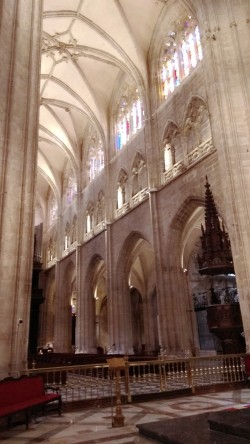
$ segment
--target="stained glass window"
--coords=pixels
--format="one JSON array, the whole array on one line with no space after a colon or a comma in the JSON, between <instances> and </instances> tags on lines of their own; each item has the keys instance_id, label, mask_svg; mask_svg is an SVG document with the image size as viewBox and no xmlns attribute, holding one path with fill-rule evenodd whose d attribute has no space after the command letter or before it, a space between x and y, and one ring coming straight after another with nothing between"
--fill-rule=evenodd
<instances>
[{"instance_id":1,"label":"stained glass window","mask_svg":"<svg viewBox=\"0 0 250 444\"><path fill-rule=\"evenodd\" d=\"M142 127L144 115L143 104L136 88L131 91L126 91L126 95L122 95L118 108L117 119L115 131L115 143L117 152L122 149L122 148L138 130Z\"/></svg>"},{"instance_id":2,"label":"stained glass window","mask_svg":"<svg viewBox=\"0 0 250 444\"><path fill-rule=\"evenodd\" d=\"M189 75L192 70L202 58L202 52L199 29L195 20L190 15L184 18L181 22L173 26L174 30L169 32L164 42L161 60L160 77L162 94L165 99L169 96L185 77Z\"/></svg>"},{"instance_id":3,"label":"stained glass window","mask_svg":"<svg viewBox=\"0 0 250 444\"><path fill-rule=\"evenodd\" d=\"M76 195L77 191L77 184L76 182L74 173L72 169L69 172L68 179L67 177L66 194L66 202L68 205L71 204L71 203Z\"/></svg>"},{"instance_id":4,"label":"stained glass window","mask_svg":"<svg viewBox=\"0 0 250 444\"><path fill-rule=\"evenodd\" d=\"M104 167L104 152L102 142L97 137L93 137L90 144L89 151L89 180L92 181L96 176Z\"/></svg>"},{"instance_id":5,"label":"stained glass window","mask_svg":"<svg viewBox=\"0 0 250 444\"><path fill-rule=\"evenodd\" d=\"M51 198L49 200L49 225L52 225L56 220L57 219L58 207L56 200L57 199L53 196L51 196Z\"/></svg>"}]
</instances>

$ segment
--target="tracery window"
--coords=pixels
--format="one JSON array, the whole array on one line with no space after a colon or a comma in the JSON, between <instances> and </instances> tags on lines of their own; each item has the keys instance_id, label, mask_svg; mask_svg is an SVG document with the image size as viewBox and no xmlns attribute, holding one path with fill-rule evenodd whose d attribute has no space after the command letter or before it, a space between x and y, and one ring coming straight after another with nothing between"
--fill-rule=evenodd
<instances>
[{"instance_id":1,"label":"tracery window","mask_svg":"<svg viewBox=\"0 0 250 444\"><path fill-rule=\"evenodd\" d=\"M116 122L115 133L115 143L117 151L121 150L124 145L130 140L133 135L137 133L137 131L141 129L144 119L144 112L143 103L141 98L136 88L131 89L127 88L127 89L121 98L118 106Z\"/></svg>"},{"instance_id":2,"label":"tracery window","mask_svg":"<svg viewBox=\"0 0 250 444\"><path fill-rule=\"evenodd\" d=\"M161 90L164 98L166 99L169 95L180 83L183 79L189 75L192 70L202 58L202 52L199 28L195 19L190 14L178 22L176 22L164 41L162 52L160 72Z\"/></svg>"},{"instance_id":3,"label":"tracery window","mask_svg":"<svg viewBox=\"0 0 250 444\"><path fill-rule=\"evenodd\" d=\"M103 145L100 139L99 139L96 134L93 138L92 136L90 143L88 153L89 175L89 181L92 181L100 172L104 167L104 154Z\"/></svg>"},{"instance_id":4,"label":"tracery window","mask_svg":"<svg viewBox=\"0 0 250 444\"><path fill-rule=\"evenodd\" d=\"M65 179L66 180L65 187L65 193L66 203L67 205L71 204L73 200L76 195L77 191L77 185L74 173L72 167L69 171L69 172Z\"/></svg>"},{"instance_id":5,"label":"tracery window","mask_svg":"<svg viewBox=\"0 0 250 444\"><path fill-rule=\"evenodd\" d=\"M58 212L58 207L56 199L54 195L52 193L51 195L48 202L48 211L49 221L49 225L51 225L56 221Z\"/></svg>"}]
</instances>

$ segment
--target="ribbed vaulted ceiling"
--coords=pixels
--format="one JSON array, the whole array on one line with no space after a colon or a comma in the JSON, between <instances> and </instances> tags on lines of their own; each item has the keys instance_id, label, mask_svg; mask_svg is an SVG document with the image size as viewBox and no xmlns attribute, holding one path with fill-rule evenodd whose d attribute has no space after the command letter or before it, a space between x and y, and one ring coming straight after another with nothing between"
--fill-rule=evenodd
<instances>
[{"instance_id":1,"label":"ribbed vaulted ceiling","mask_svg":"<svg viewBox=\"0 0 250 444\"><path fill-rule=\"evenodd\" d=\"M41 94L37 189L39 202L44 206L50 186L58 198L62 193L62 174L66 164L70 161L77 176L82 154L84 133L91 121L103 139L104 147L107 142L109 113L113 95L123 75L129 76L146 91L148 87L148 72L147 61L150 44L160 16L166 4L166 0L44 0L42 57L41 64Z\"/></svg>"}]
</instances>

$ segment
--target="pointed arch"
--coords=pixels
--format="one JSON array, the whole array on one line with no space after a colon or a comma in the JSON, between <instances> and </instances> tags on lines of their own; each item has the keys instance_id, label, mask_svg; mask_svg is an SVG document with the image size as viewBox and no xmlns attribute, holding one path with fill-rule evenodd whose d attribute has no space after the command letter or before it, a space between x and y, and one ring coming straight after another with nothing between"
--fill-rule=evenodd
<instances>
[{"instance_id":1,"label":"pointed arch","mask_svg":"<svg viewBox=\"0 0 250 444\"><path fill-rule=\"evenodd\" d=\"M147 187L147 181L146 162L144 156L138 151L137 151L134 156L131 172L132 176L132 196L133 196L142 190Z\"/></svg>"},{"instance_id":2,"label":"pointed arch","mask_svg":"<svg viewBox=\"0 0 250 444\"><path fill-rule=\"evenodd\" d=\"M137 351L134 349L143 349L142 345L147 345L147 349L153 349L155 341L153 337L153 324L152 307L150 301L150 297L153 281L156 286L154 254L153 249L148 241L138 232L132 232L125 240L121 248L117 263L116 272L116 276L123 276L122 280L119 279L119 292L118 296L119 300L117 304L115 315L119 321L120 331L116 333L120 338L120 343L124 345L125 350L130 350ZM139 330L132 329L135 307L131 298L131 291L133 287L140 296L140 301L141 324ZM140 331L140 339L138 344L138 338L133 337L133 331Z\"/></svg>"},{"instance_id":3,"label":"pointed arch","mask_svg":"<svg viewBox=\"0 0 250 444\"><path fill-rule=\"evenodd\" d=\"M129 197L128 194L128 175L126 171L122 168L119 173L117 181L117 209L121 209L126 202L127 202Z\"/></svg>"},{"instance_id":4,"label":"pointed arch","mask_svg":"<svg viewBox=\"0 0 250 444\"><path fill-rule=\"evenodd\" d=\"M93 230L94 222L94 205L92 201L90 201L87 206L86 213L86 220L85 224L86 224L85 228L85 232L88 233L89 233Z\"/></svg>"},{"instance_id":5,"label":"pointed arch","mask_svg":"<svg viewBox=\"0 0 250 444\"><path fill-rule=\"evenodd\" d=\"M181 142L180 135L180 130L178 126L174 121L168 120L164 130L163 140L162 145L162 154L163 172L167 171L171 168L178 162L183 159L183 155Z\"/></svg>"},{"instance_id":6,"label":"pointed arch","mask_svg":"<svg viewBox=\"0 0 250 444\"><path fill-rule=\"evenodd\" d=\"M211 139L211 128L209 115L208 108L206 103L201 97L197 96L192 96L189 101L187 105L186 111L184 115L183 134L186 140L187 149L187 153L189 153L193 150L198 147L203 143Z\"/></svg>"}]
</instances>

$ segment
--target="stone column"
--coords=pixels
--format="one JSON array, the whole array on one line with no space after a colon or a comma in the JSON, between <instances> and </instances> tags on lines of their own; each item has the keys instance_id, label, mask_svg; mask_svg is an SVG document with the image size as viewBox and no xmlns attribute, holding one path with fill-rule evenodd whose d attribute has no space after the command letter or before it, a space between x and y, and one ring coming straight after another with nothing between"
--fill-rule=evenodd
<instances>
[{"instance_id":1,"label":"stone column","mask_svg":"<svg viewBox=\"0 0 250 444\"><path fill-rule=\"evenodd\" d=\"M115 247L115 239L117 235L114 225L107 224L106 239L106 253L107 275L108 310L108 322L109 344L116 353L133 354L132 337L131 313L129 292L126 274L124 268L125 258L117 260L114 253Z\"/></svg>"},{"instance_id":2,"label":"stone column","mask_svg":"<svg viewBox=\"0 0 250 444\"><path fill-rule=\"evenodd\" d=\"M107 274L107 304L108 312L108 329L109 347L111 348L115 341L115 331L114 327L115 323L114 314L115 302L113 294L114 294L112 286L112 260L111 237L111 225L108 221L106 224L105 241L106 260Z\"/></svg>"},{"instance_id":3,"label":"stone column","mask_svg":"<svg viewBox=\"0 0 250 444\"><path fill-rule=\"evenodd\" d=\"M202 31L202 41L204 52L204 71L206 79L209 108L214 145L217 149L220 172L218 183L217 193L221 198L222 205L221 209L225 219L231 242L245 336L247 345L250 346L250 238L249 234L250 218L250 121L249 117L250 95L250 44L249 33L250 19L249 0L227 0L223 2L215 0L208 0L204 2L197 2L198 16Z\"/></svg>"},{"instance_id":4,"label":"stone column","mask_svg":"<svg viewBox=\"0 0 250 444\"><path fill-rule=\"evenodd\" d=\"M42 2L35 0L2 0L0 11L0 57L1 63L0 78L1 82L0 95L0 195L0 280L1 284L0 295L1 306L0 315L0 379L8 375L18 374L21 369L25 368L27 361L32 268L33 260L34 206L35 182L36 178L39 89Z\"/></svg>"},{"instance_id":5,"label":"stone column","mask_svg":"<svg viewBox=\"0 0 250 444\"><path fill-rule=\"evenodd\" d=\"M164 263L163 259L162 244L160 236L160 232L161 232L159 224L157 201L157 194L155 189L151 189L149 195L149 200L151 217L153 234L153 242L155 254L155 261L156 281L158 316L158 331L159 345L164 348L169 347L173 348L174 338L174 332L173 325L174 319L172 305L172 298L167 297L168 292L165 287L165 282L167 282L166 275L163 265Z\"/></svg>"},{"instance_id":6,"label":"stone column","mask_svg":"<svg viewBox=\"0 0 250 444\"><path fill-rule=\"evenodd\" d=\"M82 301L81 294L82 294L81 287L81 281L80 277L81 275L81 266L82 268L81 259L81 255L80 244L77 245L76 254L76 284L77 298L76 319L76 332L75 345L75 349L76 353L78 353L82 351L82 338L83 320L81 314L80 316L81 310ZM79 235L78 238L79 240Z\"/></svg>"}]
</instances>

